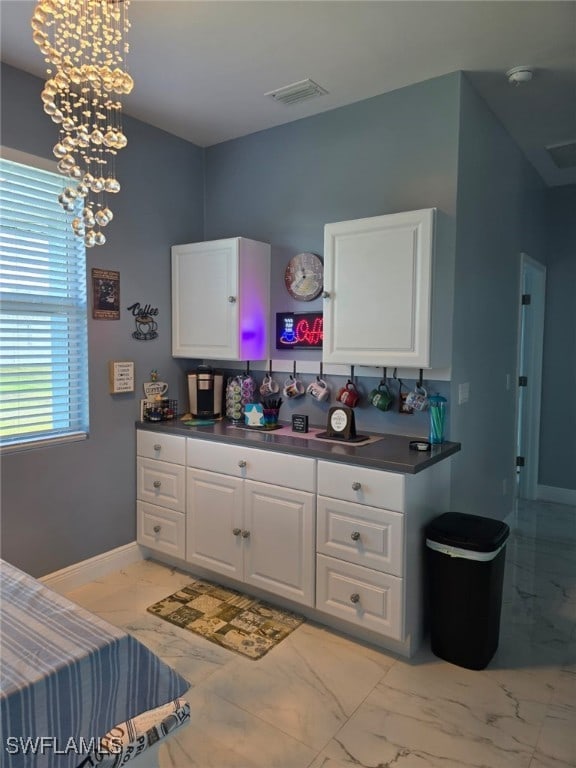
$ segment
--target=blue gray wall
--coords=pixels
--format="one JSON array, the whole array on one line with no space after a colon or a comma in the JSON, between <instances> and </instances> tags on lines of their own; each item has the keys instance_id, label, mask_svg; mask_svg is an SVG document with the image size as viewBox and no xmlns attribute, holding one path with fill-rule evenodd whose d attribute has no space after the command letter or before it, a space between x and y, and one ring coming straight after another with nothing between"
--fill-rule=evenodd
<instances>
[{"instance_id":1,"label":"blue gray wall","mask_svg":"<svg viewBox=\"0 0 576 768\"><path fill-rule=\"evenodd\" d=\"M547 238L545 248L547 257L546 314L545 319L542 397L539 484L576 491L576 398L572 397L576 389L576 185L550 189L547 194Z\"/></svg>"},{"instance_id":2,"label":"blue gray wall","mask_svg":"<svg viewBox=\"0 0 576 768\"><path fill-rule=\"evenodd\" d=\"M452 507L461 511L500 518L511 512L515 478L515 388L518 318L520 253L524 251L537 260L544 261L544 184L502 126L463 76L461 98L455 285L454 301L451 436L463 443L463 449L453 462ZM470 383L469 402L457 406L460 383ZM511 376L512 386L506 390L506 375Z\"/></svg>"},{"instance_id":3,"label":"blue gray wall","mask_svg":"<svg viewBox=\"0 0 576 768\"><path fill-rule=\"evenodd\" d=\"M116 219L108 226L108 244L87 251L88 273L95 267L120 271L121 317L119 321L89 320L90 436L87 441L2 455L2 556L37 577L135 540L135 424L143 383L154 367L170 385L169 394L176 394L184 379L180 364L171 359L170 244L203 239L203 151L191 144L135 120L125 119L129 145L118 155L117 172L123 190L112 203ZM39 97L42 81L13 68L2 65L2 145L52 159L52 147L56 140L56 126L43 114ZM134 320L125 308L137 301L158 307L159 339L149 342L133 341ZM108 360L135 360L136 390L135 394L108 395Z\"/></svg>"}]
</instances>

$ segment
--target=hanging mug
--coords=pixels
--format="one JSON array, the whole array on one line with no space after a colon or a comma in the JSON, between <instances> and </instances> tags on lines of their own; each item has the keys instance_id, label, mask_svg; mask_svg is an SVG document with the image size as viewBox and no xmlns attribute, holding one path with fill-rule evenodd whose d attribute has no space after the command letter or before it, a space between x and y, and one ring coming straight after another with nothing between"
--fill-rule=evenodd
<instances>
[{"instance_id":1,"label":"hanging mug","mask_svg":"<svg viewBox=\"0 0 576 768\"><path fill-rule=\"evenodd\" d=\"M389 410L392 405L394 398L385 381L381 381L377 388L372 390L369 395L369 401L372 405L380 410L385 411Z\"/></svg>"},{"instance_id":2,"label":"hanging mug","mask_svg":"<svg viewBox=\"0 0 576 768\"><path fill-rule=\"evenodd\" d=\"M427 390L420 384L416 384L415 388L406 395L406 405L414 411L425 411L429 404Z\"/></svg>"},{"instance_id":3,"label":"hanging mug","mask_svg":"<svg viewBox=\"0 0 576 768\"><path fill-rule=\"evenodd\" d=\"M259 390L262 397L267 397L278 393L280 389L280 385L275 381L270 373L267 373L264 377Z\"/></svg>"},{"instance_id":4,"label":"hanging mug","mask_svg":"<svg viewBox=\"0 0 576 768\"><path fill-rule=\"evenodd\" d=\"M328 399L330 394L330 390L326 382L321 378L317 376L315 381L311 382L308 386L306 391L312 397L319 402L324 401Z\"/></svg>"},{"instance_id":5,"label":"hanging mug","mask_svg":"<svg viewBox=\"0 0 576 768\"><path fill-rule=\"evenodd\" d=\"M353 382L349 380L346 385L339 390L337 394L337 400L342 403L352 408L356 407L360 399L359 393Z\"/></svg>"},{"instance_id":6,"label":"hanging mug","mask_svg":"<svg viewBox=\"0 0 576 768\"><path fill-rule=\"evenodd\" d=\"M290 399L294 399L301 396L305 393L305 387L303 383L299 379L292 375L284 382L283 392L284 396Z\"/></svg>"}]
</instances>

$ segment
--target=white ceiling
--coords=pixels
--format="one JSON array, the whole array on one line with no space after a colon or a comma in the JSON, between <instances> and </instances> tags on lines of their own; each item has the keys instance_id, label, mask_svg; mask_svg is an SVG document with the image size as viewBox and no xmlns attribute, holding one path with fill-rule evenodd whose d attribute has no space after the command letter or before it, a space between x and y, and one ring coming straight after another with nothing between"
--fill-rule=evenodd
<instances>
[{"instance_id":1,"label":"white ceiling","mask_svg":"<svg viewBox=\"0 0 576 768\"><path fill-rule=\"evenodd\" d=\"M132 94L124 100L126 113L204 147L338 107L457 70L463 69L548 184L576 183L576 168L557 169L544 147L576 140L576 1L488 0L475 1L399 0L392 2L353 0L255 1L132 0L129 69L136 83ZM46 64L31 38L30 19L36 3L31 0L0 0L1 42L2 61L42 77ZM309 77L330 93L290 106L277 103L264 93ZM516 87L509 85L504 73L512 67L527 64L535 68L532 82Z\"/></svg>"}]
</instances>

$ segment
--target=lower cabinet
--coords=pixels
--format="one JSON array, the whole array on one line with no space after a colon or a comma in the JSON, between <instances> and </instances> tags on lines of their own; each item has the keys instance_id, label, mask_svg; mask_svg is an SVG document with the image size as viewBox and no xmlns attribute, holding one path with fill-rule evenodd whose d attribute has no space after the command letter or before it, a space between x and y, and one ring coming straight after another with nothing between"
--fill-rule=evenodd
<instances>
[{"instance_id":1,"label":"lower cabinet","mask_svg":"<svg viewBox=\"0 0 576 768\"><path fill-rule=\"evenodd\" d=\"M187 561L307 606L314 606L315 552L315 497L313 493L239 478L189 467L187 471L187 511L186 556Z\"/></svg>"},{"instance_id":2,"label":"lower cabinet","mask_svg":"<svg viewBox=\"0 0 576 768\"><path fill-rule=\"evenodd\" d=\"M171 436L138 430L138 542L153 551L269 593L317 610L320 620L409 657L422 641L425 608L424 531L428 521L449 508L449 461L440 462L415 476L215 441Z\"/></svg>"}]
</instances>

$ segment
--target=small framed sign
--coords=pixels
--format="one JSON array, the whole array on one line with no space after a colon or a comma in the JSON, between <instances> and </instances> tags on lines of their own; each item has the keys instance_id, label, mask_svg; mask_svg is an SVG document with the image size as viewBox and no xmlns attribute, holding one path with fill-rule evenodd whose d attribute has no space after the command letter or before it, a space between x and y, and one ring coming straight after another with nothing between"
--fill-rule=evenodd
<instances>
[{"instance_id":1,"label":"small framed sign","mask_svg":"<svg viewBox=\"0 0 576 768\"><path fill-rule=\"evenodd\" d=\"M109 361L109 390L110 394L114 394L134 392L134 362L130 361Z\"/></svg>"},{"instance_id":2,"label":"small framed sign","mask_svg":"<svg viewBox=\"0 0 576 768\"><path fill-rule=\"evenodd\" d=\"M323 338L323 312L296 313L288 312L276 313L276 349L304 349L308 348L317 349L322 348Z\"/></svg>"},{"instance_id":3,"label":"small framed sign","mask_svg":"<svg viewBox=\"0 0 576 768\"><path fill-rule=\"evenodd\" d=\"M309 431L308 426L308 422L309 420L307 415L293 414L292 417L292 431L299 433L306 433Z\"/></svg>"}]
</instances>

